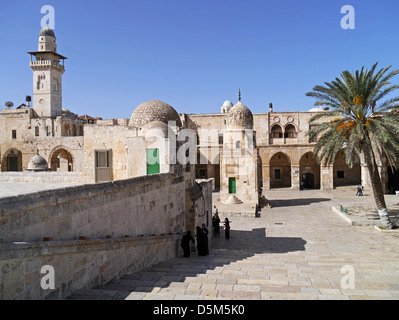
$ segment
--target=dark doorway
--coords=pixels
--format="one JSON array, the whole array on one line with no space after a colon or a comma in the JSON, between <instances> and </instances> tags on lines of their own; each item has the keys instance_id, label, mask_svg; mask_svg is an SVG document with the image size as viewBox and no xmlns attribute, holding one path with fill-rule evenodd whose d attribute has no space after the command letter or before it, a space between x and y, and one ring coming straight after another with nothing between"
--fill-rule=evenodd
<instances>
[{"instance_id":1,"label":"dark doorway","mask_svg":"<svg viewBox=\"0 0 399 320\"><path fill-rule=\"evenodd\" d=\"M18 158L16 157L8 157L8 166L9 170L8 171L14 172L18 171Z\"/></svg>"},{"instance_id":2,"label":"dark doorway","mask_svg":"<svg viewBox=\"0 0 399 320\"><path fill-rule=\"evenodd\" d=\"M395 191L399 191L399 170L397 170L392 167L388 167L388 190L389 193L395 193Z\"/></svg>"},{"instance_id":3,"label":"dark doorway","mask_svg":"<svg viewBox=\"0 0 399 320\"><path fill-rule=\"evenodd\" d=\"M302 176L303 188L306 189L313 189L315 187L314 180L314 175L310 173L304 173Z\"/></svg>"}]
</instances>

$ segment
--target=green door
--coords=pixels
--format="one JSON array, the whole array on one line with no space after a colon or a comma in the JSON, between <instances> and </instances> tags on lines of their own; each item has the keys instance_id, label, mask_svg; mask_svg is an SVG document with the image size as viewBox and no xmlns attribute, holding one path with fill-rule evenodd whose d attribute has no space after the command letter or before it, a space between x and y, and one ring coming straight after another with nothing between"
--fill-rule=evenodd
<instances>
[{"instance_id":1,"label":"green door","mask_svg":"<svg viewBox=\"0 0 399 320\"><path fill-rule=\"evenodd\" d=\"M18 171L18 158L16 157L8 157L8 171L10 171L14 172Z\"/></svg>"},{"instance_id":2,"label":"green door","mask_svg":"<svg viewBox=\"0 0 399 320\"><path fill-rule=\"evenodd\" d=\"M236 178L229 178L229 193L231 194L235 194L236 192Z\"/></svg>"},{"instance_id":3,"label":"green door","mask_svg":"<svg viewBox=\"0 0 399 320\"><path fill-rule=\"evenodd\" d=\"M160 173L159 154L159 150L157 149L149 149L145 150L147 151L146 158L147 156L147 175L158 174Z\"/></svg>"}]
</instances>

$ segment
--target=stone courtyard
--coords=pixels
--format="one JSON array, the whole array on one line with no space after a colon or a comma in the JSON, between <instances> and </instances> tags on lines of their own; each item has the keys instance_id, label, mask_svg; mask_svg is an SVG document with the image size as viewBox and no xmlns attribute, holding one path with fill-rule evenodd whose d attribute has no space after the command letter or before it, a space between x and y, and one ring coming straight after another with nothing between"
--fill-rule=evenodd
<instances>
[{"instance_id":1,"label":"stone courtyard","mask_svg":"<svg viewBox=\"0 0 399 320\"><path fill-rule=\"evenodd\" d=\"M265 195L274 208L263 208L258 218L231 216L231 239L225 240L222 227L220 237L213 237L209 256L199 257L193 252L190 258L177 258L163 262L139 272L126 275L103 286L76 292L68 299L182 300L247 299L303 299L307 300L332 299L356 300L361 299L399 299L399 231L384 233L378 232L373 226L365 225L353 226L332 210L332 206L343 205L344 207L373 208L373 196L366 192L364 197L355 197L353 188L341 188L331 191L309 190L302 191L280 190L267 191ZM354 288L346 289L341 286L341 280L347 274L340 271L345 266L350 266L354 272ZM398 205L399 197L394 195L386 195L388 207ZM214 202L217 206L218 193L213 193Z\"/></svg>"}]
</instances>

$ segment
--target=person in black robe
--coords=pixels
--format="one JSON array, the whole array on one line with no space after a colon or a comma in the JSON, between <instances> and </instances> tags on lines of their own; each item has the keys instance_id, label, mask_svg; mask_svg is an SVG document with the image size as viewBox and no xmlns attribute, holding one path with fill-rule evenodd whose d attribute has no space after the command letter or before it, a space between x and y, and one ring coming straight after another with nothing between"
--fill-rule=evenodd
<instances>
[{"instance_id":1,"label":"person in black robe","mask_svg":"<svg viewBox=\"0 0 399 320\"><path fill-rule=\"evenodd\" d=\"M197 248L198 256L206 256L206 241L207 241L206 237L207 237L205 233L201 230L201 227L197 226L196 228Z\"/></svg>"},{"instance_id":2,"label":"person in black robe","mask_svg":"<svg viewBox=\"0 0 399 320\"><path fill-rule=\"evenodd\" d=\"M215 236L220 236L220 219L217 212L214 215L212 220L214 232Z\"/></svg>"},{"instance_id":3,"label":"person in black robe","mask_svg":"<svg viewBox=\"0 0 399 320\"><path fill-rule=\"evenodd\" d=\"M187 257L191 256L190 255L191 250L190 245L190 241L195 242L194 238L191 236L191 232L190 231L186 231L188 232L182 237L181 242L181 246L183 249L184 255L182 256Z\"/></svg>"},{"instance_id":4,"label":"person in black robe","mask_svg":"<svg viewBox=\"0 0 399 320\"><path fill-rule=\"evenodd\" d=\"M230 237L230 223L228 219L229 218L225 218L225 223L224 221L225 229L225 239L229 239Z\"/></svg>"}]
</instances>

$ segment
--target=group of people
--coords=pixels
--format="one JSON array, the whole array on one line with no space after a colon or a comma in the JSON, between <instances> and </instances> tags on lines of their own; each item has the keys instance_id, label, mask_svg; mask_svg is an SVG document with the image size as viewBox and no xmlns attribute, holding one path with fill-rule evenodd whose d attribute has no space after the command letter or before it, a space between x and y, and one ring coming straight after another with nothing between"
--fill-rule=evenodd
<instances>
[{"instance_id":1,"label":"group of people","mask_svg":"<svg viewBox=\"0 0 399 320\"><path fill-rule=\"evenodd\" d=\"M208 230L205 225L206 224L202 224L202 228L198 226L196 228L196 236L195 234L197 245L197 251L199 256L205 256L209 254L208 239ZM183 249L184 254L183 255L184 257L188 257L190 256L191 248L190 243L195 243L195 241L192 235L191 236L191 231L187 231L187 233L185 234L181 240L181 246Z\"/></svg>"},{"instance_id":2,"label":"group of people","mask_svg":"<svg viewBox=\"0 0 399 320\"><path fill-rule=\"evenodd\" d=\"M220 236L220 221L221 221L218 214L218 210L216 206L214 206L213 212L212 223L215 237L216 236ZM225 230L225 238L228 239L230 238L230 222L228 218L226 217L224 222Z\"/></svg>"},{"instance_id":3,"label":"group of people","mask_svg":"<svg viewBox=\"0 0 399 320\"><path fill-rule=\"evenodd\" d=\"M202 228L198 226L196 228L196 234L195 234L197 246L197 250L198 256L204 256L209 255L208 236L208 230L205 224L202 224ZM181 242L181 246L184 252L183 257L190 257L191 248L190 243L196 243L192 235L191 236L191 231L187 231L187 233L182 237ZM220 219L218 213L218 209L214 206L212 219L212 223L213 231L215 236L220 236ZM228 218L225 218L224 224L225 236L226 240L230 238L230 222Z\"/></svg>"}]
</instances>

